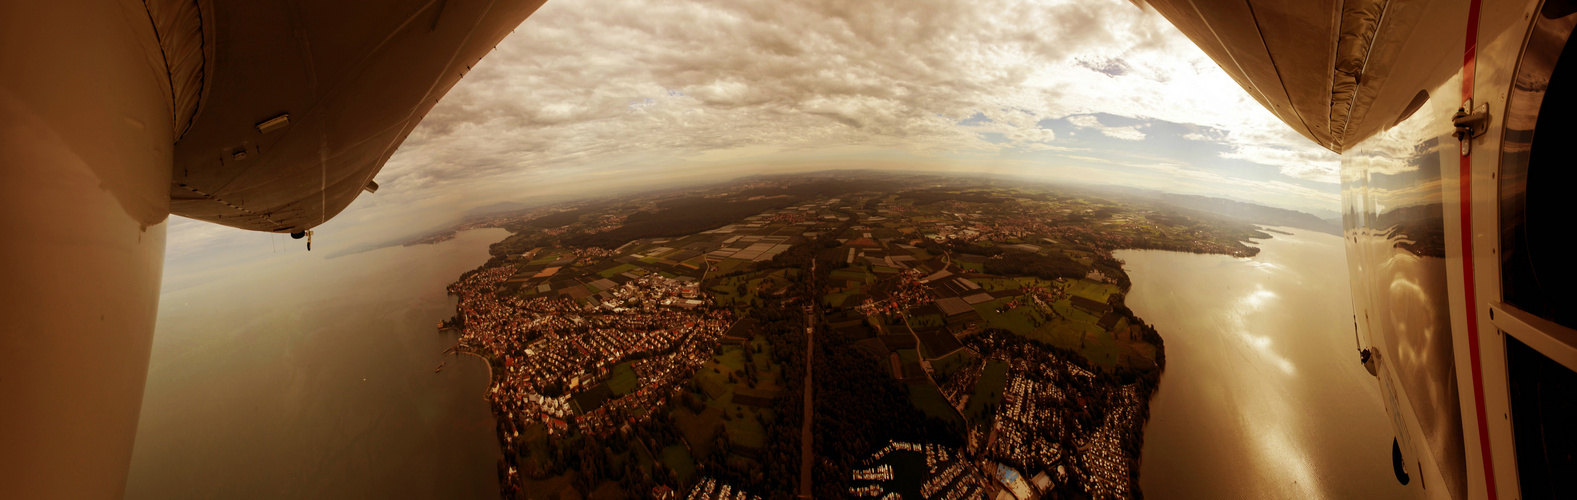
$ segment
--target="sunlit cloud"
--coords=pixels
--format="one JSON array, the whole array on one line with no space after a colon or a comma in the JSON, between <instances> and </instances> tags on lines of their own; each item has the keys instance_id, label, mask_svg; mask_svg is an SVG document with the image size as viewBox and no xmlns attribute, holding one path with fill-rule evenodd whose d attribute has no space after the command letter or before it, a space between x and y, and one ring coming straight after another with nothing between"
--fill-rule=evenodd
<instances>
[{"instance_id":1,"label":"sunlit cloud","mask_svg":"<svg viewBox=\"0 0 1577 500\"><path fill-rule=\"evenodd\" d=\"M844 2L590 0L547 3L469 74L430 114L378 177L395 199L407 190L473 185L482 180L559 167L589 167L638 152L649 164L667 163L711 151L770 145L776 155L848 146L931 157L955 157L983 153L1090 150L1098 156L1115 148L1074 144L1042 122L1064 116L1074 127L1131 144L1154 136L1147 127L1157 120L1194 127L1187 139L1211 143L1227 153L1187 162L1196 170L1208 171L1235 159L1262 167L1255 181L1330 181L1334 158L1288 130L1162 17L1121 0L951 2L939 0ZM1171 146L1147 141L1144 148L1166 156ZM959 170L979 168L984 161L960 162Z\"/></svg>"},{"instance_id":2,"label":"sunlit cloud","mask_svg":"<svg viewBox=\"0 0 1577 500\"><path fill-rule=\"evenodd\" d=\"M1255 145L1235 145L1231 152L1221 154L1223 158L1236 159L1278 167L1281 173L1289 177L1335 184L1339 182L1340 160L1334 154L1322 149L1306 148L1299 150L1283 147L1271 147Z\"/></svg>"},{"instance_id":3,"label":"sunlit cloud","mask_svg":"<svg viewBox=\"0 0 1577 500\"><path fill-rule=\"evenodd\" d=\"M1139 126L1127 126L1117 127L1107 126L1101 123L1098 118L1092 115L1079 115L1066 118L1069 122L1082 128L1094 129L1110 137L1130 141L1139 141L1145 139L1146 135L1139 130Z\"/></svg>"}]
</instances>

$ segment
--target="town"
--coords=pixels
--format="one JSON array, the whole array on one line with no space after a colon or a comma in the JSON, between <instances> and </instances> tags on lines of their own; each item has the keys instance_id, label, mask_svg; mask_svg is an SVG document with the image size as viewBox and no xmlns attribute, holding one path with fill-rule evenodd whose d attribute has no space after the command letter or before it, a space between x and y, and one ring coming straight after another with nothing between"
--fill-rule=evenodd
<instances>
[{"instance_id":1,"label":"town","mask_svg":"<svg viewBox=\"0 0 1577 500\"><path fill-rule=\"evenodd\" d=\"M793 496L899 498L1127 498L1138 495L1138 464L1148 403L1166 363L1162 336L1123 305L1129 282L1112 249L1141 248L1248 256L1258 250L1244 242L1264 235L1252 226L1143 203L1092 197L1061 189L846 174L759 179L721 187L556 205L475 219L455 228L503 227L513 234L492 247L493 259L448 287L458 301L455 317L438 326L457 335L454 351L487 359L494 375L485 396L494 409L502 452L499 471L504 498L788 498ZM798 410L813 393L812 422Z\"/></svg>"}]
</instances>

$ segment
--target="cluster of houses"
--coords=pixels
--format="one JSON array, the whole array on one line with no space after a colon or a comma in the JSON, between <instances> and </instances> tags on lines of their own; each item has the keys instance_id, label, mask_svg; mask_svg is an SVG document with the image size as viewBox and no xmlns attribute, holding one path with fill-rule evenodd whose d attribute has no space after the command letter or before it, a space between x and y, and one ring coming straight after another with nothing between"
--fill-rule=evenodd
<instances>
[{"instance_id":1,"label":"cluster of houses","mask_svg":"<svg viewBox=\"0 0 1577 500\"><path fill-rule=\"evenodd\" d=\"M704 478L697 483L686 497L687 500L760 500L760 495L748 495L743 489L735 489L730 485L712 478Z\"/></svg>"},{"instance_id":2,"label":"cluster of houses","mask_svg":"<svg viewBox=\"0 0 1577 500\"><path fill-rule=\"evenodd\" d=\"M650 272L619 285L609 282L600 303L576 300L566 296L525 296L510 292L501 285L516 273L511 265L476 272L449 287L458 298L461 329L458 349L498 360L488 397L512 433L532 423L544 423L550 431L566 430L571 423L590 431L605 431L621 423L614 418L620 408L644 408L657 404L711 357L710 348L733 321L732 313L726 309L696 308L683 295L695 293L691 284ZM621 363L631 372L620 381L614 372Z\"/></svg>"}]
</instances>

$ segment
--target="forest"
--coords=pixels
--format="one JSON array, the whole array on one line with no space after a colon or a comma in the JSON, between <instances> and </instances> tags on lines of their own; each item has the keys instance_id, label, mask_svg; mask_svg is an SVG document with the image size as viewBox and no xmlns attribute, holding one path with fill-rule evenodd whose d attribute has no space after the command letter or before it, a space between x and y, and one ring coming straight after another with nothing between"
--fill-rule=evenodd
<instances>
[{"instance_id":1,"label":"forest","mask_svg":"<svg viewBox=\"0 0 1577 500\"><path fill-rule=\"evenodd\" d=\"M580 217L584 215L599 212L603 207L594 205L554 213L532 219L526 222L527 225L539 228L554 228L578 222Z\"/></svg>"},{"instance_id":2,"label":"forest","mask_svg":"<svg viewBox=\"0 0 1577 500\"><path fill-rule=\"evenodd\" d=\"M864 467L862 460L891 441L930 443L956 449L964 444L965 431L961 423L951 423L928 416L911 403L907 383L894 379L883 367L885 360L873 359L863 351L854 349L847 337L831 334L818 336L815 358L816 405L813 426L815 453L819 458L813 470L815 498L839 498L847 495L850 479L848 471Z\"/></svg>"},{"instance_id":3,"label":"forest","mask_svg":"<svg viewBox=\"0 0 1577 500\"><path fill-rule=\"evenodd\" d=\"M669 201L655 211L638 211L628 216L622 226L606 232L579 234L564 241L568 246L616 248L632 240L644 238L683 236L717 228L765 211L789 206L799 202L798 197L779 198L734 201L729 199L689 198Z\"/></svg>"},{"instance_id":4,"label":"forest","mask_svg":"<svg viewBox=\"0 0 1577 500\"><path fill-rule=\"evenodd\" d=\"M1087 274L1087 267L1059 252L1054 252L1049 255L1018 251L1009 251L1001 254L1000 258L988 259L984 265L986 273L1003 276L1033 276L1051 281L1058 278L1079 279Z\"/></svg>"},{"instance_id":5,"label":"forest","mask_svg":"<svg viewBox=\"0 0 1577 500\"><path fill-rule=\"evenodd\" d=\"M902 192L899 199L911 199L916 207L947 201L956 201L974 203L999 204L1011 199L979 192L961 191L936 188L938 189L927 189Z\"/></svg>"}]
</instances>

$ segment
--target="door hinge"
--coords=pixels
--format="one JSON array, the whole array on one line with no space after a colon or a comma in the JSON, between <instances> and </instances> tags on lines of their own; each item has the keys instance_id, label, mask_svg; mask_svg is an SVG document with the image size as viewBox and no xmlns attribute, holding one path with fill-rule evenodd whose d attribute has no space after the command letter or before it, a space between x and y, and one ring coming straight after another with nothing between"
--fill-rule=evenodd
<instances>
[{"instance_id":1,"label":"door hinge","mask_svg":"<svg viewBox=\"0 0 1577 500\"><path fill-rule=\"evenodd\" d=\"M1479 104L1475 109L1471 99L1467 99L1453 116L1452 120L1455 130L1452 135L1460 141L1460 156L1468 156L1471 152L1471 141L1482 136L1487 131L1490 118L1487 103ZM1471 114L1466 111L1472 109Z\"/></svg>"}]
</instances>

